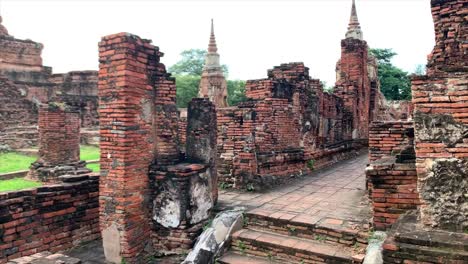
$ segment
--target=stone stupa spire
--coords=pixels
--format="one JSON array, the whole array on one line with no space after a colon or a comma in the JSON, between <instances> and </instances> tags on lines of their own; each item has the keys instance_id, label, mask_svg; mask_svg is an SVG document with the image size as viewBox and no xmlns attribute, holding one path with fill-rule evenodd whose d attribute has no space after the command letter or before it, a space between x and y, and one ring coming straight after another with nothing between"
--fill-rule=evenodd
<instances>
[{"instance_id":1,"label":"stone stupa spire","mask_svg":"<svg viewBox=\"0 0 468 264\"><path fill-rule=\"evenodd\" d=\"M208 98L218 107L227 107L227 85L222 68L220 62L220 55L216 52L218 51L214 32L214 24L212 18L211 23L211 30L209 44L207 53L205 57L205 64L203 70L199 88L199 97L204 97Z\"/></svg>"},{"instance_id":2,"label":"stone stupa spire","mask_svg":"<svg viewBox=\"0 0 468 264\"><path fill-rule=\"evenodd\" d=\"M214 33L214 26L213 19L211 19L211 31L209 44L208 48L208 52L211 53L216 53L217 51L216 41Z\"/></svg>"},{"instance_id":3,"label":"stone stupa spire","mask_svg":"<svg viewBox=\"0 0 468 264\"><path fill-rule=\"evenodd\" d=\"M348 27L348 30L346 34L346 38L352 38L356 39L363 40L363 35L358 18L356 9L355 0L352 0L352 6L350 19Z\"/></svg>"}]
</instances>

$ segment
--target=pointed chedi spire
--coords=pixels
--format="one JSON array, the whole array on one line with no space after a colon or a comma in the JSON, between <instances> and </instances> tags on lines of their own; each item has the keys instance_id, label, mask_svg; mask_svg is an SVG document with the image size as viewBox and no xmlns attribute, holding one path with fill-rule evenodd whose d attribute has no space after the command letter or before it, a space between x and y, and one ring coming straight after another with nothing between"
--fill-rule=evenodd
<instances>
[{"instance_id":1,"label":"pointed chedi spire","mask_svg":"<svg viewBox=\"0 0 468 264\"><path fill-rule=\"evenodd\" d=\"M215 53L217 52L217 48L216 41L214 33L214 26L213 19L211 19L211 31L209 44L208 48L208 52L211 53Z\"/></svg>"},{"instance_id":2,"label":"pointed chedi spire","mask_svg":"<svg viewBox=\"0 0 468 264\"><path fill-rule=\"evenodd\" d=\"M211 30L210 39L208 47L208 51L205 56L205 62L200 82L199 89L198 97L207 98L217 106L215 107L227 107L227 83L224 76L223 70L220 63L220 55L216 52L218 51L215 38L214 31L214 24L212 18L211 23Z\"/></svg>"},{"instance_id":3,"label":"pointed chedi spire","mask_svg":"<svg viewBox=\"0 0 468 264\"><path fill-rule=\"evenodd\" d=\"M352 6L350 19L348 27L348 30L346 34L346 38L352 38L356 39L363 40L363 35L358 18L356 9L355 0L352 0Z\"/></svg>"}]
</instances>

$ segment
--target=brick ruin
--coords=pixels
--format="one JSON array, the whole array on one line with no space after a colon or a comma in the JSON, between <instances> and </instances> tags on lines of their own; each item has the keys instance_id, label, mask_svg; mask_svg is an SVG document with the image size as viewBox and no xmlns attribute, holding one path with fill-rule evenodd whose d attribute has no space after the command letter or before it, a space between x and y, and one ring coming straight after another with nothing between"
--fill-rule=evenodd
<instances>
[{"instance_id":1,"label":"brick ruin","mask_svg":"<svg viewBox=\"0 0 468 264\"><path fill-rule=\"evenodd\" d=\"M38 137L37 126L37 111L39 103L58 102L64 102L79 108L82 127L93 127L98 125L97 107L97 71L76 71L63 74L53 74L51 68L42 65L42 44L29 40L22 40L9 35L5 27L1 25L0 36L0 85L1 94L6 96L9 107L0 111L0 118L9 120L0 126L0 147L15 149L33 146L37 144L36 138ZM21 114L22 116L18 123L8 117ZM25 103L26 99L31 103Z\"/></svg>"},{"instance_id":2,"label":"brick ruin","mask_svg":"<svg viewBox=\"0 0 468 264\"><path fill-rule=\"evenodd\" d=\"M182 156L179 150L178 119L175 80L166 72L165 66L159 61L163 54L148 41L127 33L121 33L104 37L99 45L100 57L99 84L101 140L100 221L105 255L108 260L119 263L124 259L132 263L137 262L157 251L181 253L189 249L208 218L216 200L217 193L216 184L216 112L213 104L207 99L195 99L190 103L188 111L186 156Z\"/></svg>"},{"instance_id":3,"label":"brick ruin","mask_svg":"<svg viewBox=\"0 0 468 264\"><path fill-rule=\"evenodd\" d=\"M99 221L99 175L91 173L85 166L85 162L79 160L80 126L80 114L77 108L59 103L40 104L38 117L39 133L39 158L31 166L28 178L43 182L44 186L16 191L4 192L0 193L0 263L6 263L11 260L45 251L56 252L67 250L86 242L92 241L100 238ZM28 106L33 105L29 100L21 99L23 103ZM22 113L18 111L13 114Z\"/></svg>"},{"instance_id":4,"label":"brick ruin","mask_svg":"<svg viewBox=\"0 0 468 264\"><path fill-rule=\"evenodd\" d=\"M24 190L0 193L0 227L2 231L0 238L0 263L7 263L7 261L45 251L56 252L66 250L77 246L82 243L95 240L100 237L99 228L99 205L98 201L99 191L99 175L72 175L61 177L57 184Z\"/></svg>"},{"instance_id":5,"label":"brick ruin","mask_svg":"<svg viewBox=\"0 0 468 264\"><path fill-rule=\"evenodd\" d=\"M60 75L43 66L40 57L42 46L30 41L15 40L0 24L0 41L6 48L1 51L0 72L0 132L8 132L23 127L39 126L39 158L31 167L30 177L53 185L0 194L0 263L46 250L54 252L71 248L80 243L102 238L107 261L141 263L157 253L180 254L188 251L210 217L218 197L218 185L259 190L288 180L291 176L302 175L352 155L364 146L369 145L370 166L366 169L368 192L372 204L374 229L389 231L389 237L384 243L384 263L466 262L467 228L466 196L468 168L468 131L466 18L467 0L431 0L436 33L436 45L429 58L427 75L412 77L413 103L387 102L380 92L376 60L368 54L368 45L363 39L354 3L346 39L341 41L342 55L337 64L337 82L333 93L325 92L320 81L309 76L309 69L302 63L282 64L268 71L267 79L249 80L246 85L247 101L235 107L224 107L209 96L193 99L185 112L176 108L176 83L159 60L164 54L149 41L128 33L121 33L104 37L99 44L99 72L76 72ZM80 126L90 126L100 123L101 176L91 175L79 158ZM288 233L285 220L277 229ZM24 56L14 56L19 47L23 48ZM16 138L2 136L0 144ZM212 33L211 50L216 55L214 38ZM348 246L356 239L342 242ZM99 102L99 121L96 113Z\"/></svg>"},{"instance_id":6,"label":"brick ruin","mask_svg":"<svg viewBox=\"0 0 468 264\"><path fill-rule=\"evenodd\" d=\"M302 63L283 64L268 71L268 79L247 81L246 88L247 101L236 107L218 108L218 174L223 185L228 185L237 188L247 188L261 189L288 179L291 176L304 174L313 169L323 167L352 154L353 151L367 145L368 141L368 124L374 120L392 120L401 116L397 110L391 112L380 90L380 85L377 75L377 60L369 55L367 43L363 40L354 2L353 2L350 22L345 39L341 41L342 51L341 58L337 64L337 81L333 93L324 92L321 82L310 77L308 70Z\"/></svg>"},{"instance_id":7,"label":"brick ruin","mask_svg":"<svg viewBox=\"0 0 468 264\"><path fill-rule=\"evenodd\" d=\"M468 7L468 0L432 0L431 4L434 23L436 44L428 59L426 76L412 76L412 103L414 107L414 122L378 123L373 124L374 137L381 137L382 140L371 140L370 156L386 154L379 159L375 159L367 170L371 196L373 203L375 228L390 229L389 236L384 244L384 263L391 263L464 263L468 261L466 257L468 217L466 195L467 188L468 162L467 134L468 130L468 55L466 41L468 33L466 11ZM402 137L402 128L412 129L414 123L414 133L407 133ZM385 134L379 129L387 127ZM393 156L389 155L391 150L395 150Z\"/></svg>"},{"instance_id":8,"label":"brick ruin","mask_svg":"<svg viewBox=\"0 0 468 264\"><path fill-rule=\"evenodd\" d=\"M86 161L80 161L80 111L75 107L64 104L50 103L48 105L40 105L38 122L39 140L39 155L38 160L31 164L31 167L27 178L52 183L60 181L61 175L78 175L87 174L91 172L86 166Z\"/></svg>"},{"instance_id":9,"label":"brick ruin","mask_svg":"<svg viewBox=\"0 0 468 264\"><path fill-rule=\"evenodd\" d=\"M269 79L248 81L246 85L246 95L250 100L241 104L237 107L224 108L218 109L218 146L219 158L218 173L221 181L231 184L238 189L253 183L257 189L263 188L282 180L287 179L289 175L304 173L308 171L307 163L311 160L317 160L316 168L327 162L324 156L328 151L344 151L352 147L352 143L345 140L351 138L351 132L346 130L350 115L343 112L343 108L337 107L342 101L334 95L324 95L319 81L310 78L306 67L301 63L291 63L276 67L268 72Z\"/></svg>"},{"instance_id":10,"label":"brick ruin","mask_svg":"<svg viewBox=\"0 0 468 264\"><path fill-rule=\"evenodd\" d=\"M366 170L369 195L371 199L374 213L373 216L373 225L375 230L384 230L392 226L400 216L410 210L416 209L419 204L419 195L417 189L417 181L414 150L414 136L413 121L389 121L373 122L370 128L369 141L369 159L371 164Z\"/></svg>"}]
</instances>

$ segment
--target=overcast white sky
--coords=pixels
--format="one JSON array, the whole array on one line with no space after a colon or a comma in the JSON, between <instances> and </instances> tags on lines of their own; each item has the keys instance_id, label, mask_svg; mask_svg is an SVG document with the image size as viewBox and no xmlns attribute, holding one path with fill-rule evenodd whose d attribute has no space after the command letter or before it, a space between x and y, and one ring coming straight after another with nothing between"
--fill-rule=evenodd
<instances>
[{"instance_id":1,"label":"overcast white sky","mask_svg":"<svg viewBox=\"0 0 468 264\"><path fill-rule=\"evenodd\" d=\"M335 64L340 55L340 40L344 38L350 15L351 0L313 0L291 1L281 0L201 1L156 1L144 0L138 1L82 0L78 1L40 0L0 0L4 26L17 38L33 40L44 44L43 59L45 65L52 66L56 73L74 70L89 70L98 68L97 44L102 36L120 32L129 32L151 40L166 54L161 61L168 67L177 61L182 50L193 48L207 49L211 18L215 19L215 32L222 63L229 65L230 79L249 79L266 78L266 70L282 63L301 61L309 67L311 76L326 81L330 86L335 80ZM358 13L365 39L372 48L393 48L398 54L393 63L407 71L413 71L417 64L425 64L434 43L433 26L429 0L356 0Z\"/></svg>"}]
</instances>

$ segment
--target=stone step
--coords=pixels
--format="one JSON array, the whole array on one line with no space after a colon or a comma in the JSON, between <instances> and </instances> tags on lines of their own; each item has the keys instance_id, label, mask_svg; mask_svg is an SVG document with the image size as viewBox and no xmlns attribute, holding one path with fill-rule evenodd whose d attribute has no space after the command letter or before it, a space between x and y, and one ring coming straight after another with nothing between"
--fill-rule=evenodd
<instances>
[{"instance_id":1,"label":"stone step","mask_svg":"<svg viewBox=\"0 0 468 264\"><path fill-rule=\"evenodd\" d=\"M333 244L339 244L351 247L363 249L367 247L369 232L367 223L352 222L352 221L302 214L298 215L274 212L267 210L259 208L249 211L245 214L247 219L247 227L254 230L267 231L285 235L308 239L322 241Z\"/></svg>"},{"instance_id":2,"label":"stone step","mask_svg":"<svg viewBox=\"0 0 468 264\"><path fill-rule=\"evenodd\" d=\"M266 258L269 260L279 261L281 263L361 263L365 255L355 253L352 248L343 246L338 244L334 245L323 242L284 235L262 231L247 229L243 229L233 234L233 240L231 245L231 249L238 254L254 256Z\"/></svg>"},{"instance_id":3,"label":"stone step","mask_svg":"<svg viewBox=\"0 0 468 264\"><path fill-rule=\"evenodd\" d=\"M224 264L271 264L282 263L271 260L267 259L269 258L264 258L252 256L243 255L232 252L227 252L229 253L224 254L221 258L217 260L217 263Z\"/></svg>"}]
</instances>

